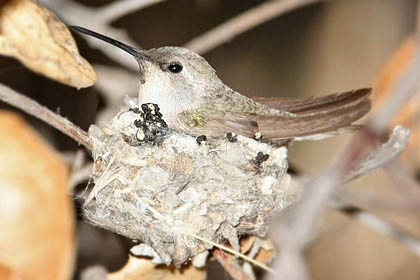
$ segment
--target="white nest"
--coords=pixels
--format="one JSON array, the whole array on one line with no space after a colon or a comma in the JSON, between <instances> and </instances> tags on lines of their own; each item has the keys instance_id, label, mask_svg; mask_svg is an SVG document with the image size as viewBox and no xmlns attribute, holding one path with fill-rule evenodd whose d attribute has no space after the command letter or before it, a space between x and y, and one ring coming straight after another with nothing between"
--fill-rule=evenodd
<instances>
[{"instance_id":1,"label":"white nest","mask_svg":"<svg viewBox=\"0 0 420 280\"><path fill-rule=\"evenodd\" d=\"M131 110L127 104L113 119L109 124L101 128L93 126L88 130L94 144L93 154L94 168L91 178L94 187L89 195L83 208L84 219L95 225L144 243L136 253L154 257L154 262L180 265L191 258L209 250L213 247L191 236L195 235L219 243L228 240L234 249L239 249L238 234L264 236L273 218L298 198L299 190L289 187L290 177L287 173L287 147L275 148L268 144L259 142L239 135L236 142L231 142L226 139L197 143L196 138L170 130L159 144L141 143L133 144L138 128L133 124L139 114ZM263 163L255 161L259 151L270 156Z\"/></svg>"}]
</instances>

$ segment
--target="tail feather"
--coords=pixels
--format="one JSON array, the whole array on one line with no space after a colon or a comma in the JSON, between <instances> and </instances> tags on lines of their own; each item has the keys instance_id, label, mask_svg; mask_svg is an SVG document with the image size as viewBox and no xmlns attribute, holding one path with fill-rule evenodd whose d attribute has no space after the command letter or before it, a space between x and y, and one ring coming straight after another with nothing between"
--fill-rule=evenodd
<instances>
[{"instance_id":1,"label":"tail feather","mask_svg":"<svg viewBox=\"0 0 420 280\"><path fill-rule=\"evenodd\" d=\"M346 105L347 104L359 101L366 99L370 96L371 92L371 88L364 88L345 92L332 94L316 98L299 99L295 100L282 98L274 98L254 97L250 97L259 103L263 104L272 108L297 114L304 113L321 111Z\"/></svg>"}]
</instances>

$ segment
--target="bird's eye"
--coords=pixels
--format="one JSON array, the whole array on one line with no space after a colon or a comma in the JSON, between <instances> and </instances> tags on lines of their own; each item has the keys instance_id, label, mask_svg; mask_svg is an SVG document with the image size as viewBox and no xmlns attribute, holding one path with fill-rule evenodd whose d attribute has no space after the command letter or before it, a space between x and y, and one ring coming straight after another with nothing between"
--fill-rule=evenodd
<instances>
[{"instance_id":1,"label":"bird's eye","mask_svg":"<svg viewBox=\"0 0 420 280\"><path fill-rule=\"evenodd\" d=\"M174 73L178 73L182 71L183 67L181 64L177 63L172 63L168 65L167 68L170 72Z\"/></svg>"}]
</instances>

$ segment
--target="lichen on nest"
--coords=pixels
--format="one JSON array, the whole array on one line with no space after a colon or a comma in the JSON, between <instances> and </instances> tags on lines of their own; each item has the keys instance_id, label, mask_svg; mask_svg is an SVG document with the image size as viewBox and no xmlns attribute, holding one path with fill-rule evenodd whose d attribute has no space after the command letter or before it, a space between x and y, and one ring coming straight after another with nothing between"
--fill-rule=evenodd
<instances>
[{"instance_id":1,"label":"lichen on nest","mask_svg":"<svg viewBox=\"0 0 420 280\"><path fill-rule=\"evenodd\" d=\"M264 236L272 219L298 198L299 191L289 186L290 177L287 173L287 147L276 148L271 145L238 135L233 142L231 136L223 139L196 142L196 138L167 128L156 104L146 104L137 108L135 99L126 99L125 105L110 123L101 127L91 126L89 134L94 144L93 154L94 164L91 181L94 186L87 198L82 209L83 218L91 224L104 228L141 242L143 248L138 254L154 257L153 262L180 265L188 260L209 250L213 247L191 236L195 235L220 244L227 239L234 249L239 250L239 234ZM155 122L141 123L145 121L146 107L150 109L148 113L154 113L160 125ZM156 139L141 137L147 129Z\"/></svg>"}]
</instances>

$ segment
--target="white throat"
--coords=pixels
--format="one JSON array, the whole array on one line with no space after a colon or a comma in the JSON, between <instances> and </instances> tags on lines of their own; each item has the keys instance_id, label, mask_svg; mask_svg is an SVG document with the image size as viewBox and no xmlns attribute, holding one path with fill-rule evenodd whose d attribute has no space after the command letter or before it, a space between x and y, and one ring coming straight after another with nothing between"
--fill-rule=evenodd
<instances>
[{"instance_id":1,"label":"white throat","mask_svg":"<svg viewBox=\"0 0 420 280\"><path fill-rule=\"evenodd\" d=\"M165 121L166 121L169 126L175 126L179 123L178 116L181 112L188 110L192 110L199 107L201 104L195 104L192 99L186 93L182 92L172 92L170 86L165 86L166 82L160 82L154 81L149 80L144 83L139 85L138 106L145 103L154 103L158 105Z\"/></svg>"}]
</instances>

